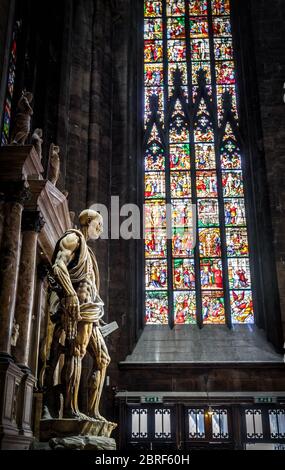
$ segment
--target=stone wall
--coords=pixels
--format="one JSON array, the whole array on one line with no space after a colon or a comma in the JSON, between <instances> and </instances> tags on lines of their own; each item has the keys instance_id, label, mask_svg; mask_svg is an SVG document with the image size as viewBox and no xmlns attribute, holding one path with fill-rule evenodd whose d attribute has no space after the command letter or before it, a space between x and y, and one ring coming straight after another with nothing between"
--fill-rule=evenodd
<instances>
[{"instance_id":1,"label":"stone wall","mask_svg":"<svg viewBox=\"0 0 285 470\"><path fill-rule=\"evenodd\" d=\"M257 83L259 95L264 148L273 228L275 253L282 313L283 329L285 337L285 186L284 182L285 166L285 104L283 100L283 86L285 79L285 46L284 42L285 32L285 2L281 0L251 0L251 18L254 41L254 48L257 71Z\"/></svg>"},{"instance_id":2,"label":"stone wall","mask_svg":"<svg viewBox=\"0 0 285 470\"><path fill-rule=\"evenodd\" d=\"M7 80L7 71L9 59L10 40L12 35L12 29L14 5L14 0L2 0L0 3L0 109L2 110L6 92ZM1 116L0 123L2 123L2 118Z\"/></svg>"}]
</instances>

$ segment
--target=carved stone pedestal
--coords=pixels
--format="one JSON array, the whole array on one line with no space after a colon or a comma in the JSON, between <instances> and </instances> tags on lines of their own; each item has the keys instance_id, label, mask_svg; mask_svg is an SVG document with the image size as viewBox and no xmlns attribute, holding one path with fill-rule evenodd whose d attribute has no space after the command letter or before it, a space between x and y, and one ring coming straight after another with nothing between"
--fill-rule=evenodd
<instances>
[{"instance_id":1,"label":"carved stone pedestal","mask_svg":"<svg viewBox=\"0 0 285 470\"><path fill-rule=\"evenodd\" d=\"M33 392L36 380L28 371L23 370L24 374L21 382L20 387L18 399L18 415L19 435L26 437L27 441L31 444L33 442L32 419Z\"/></svg>"},{"instance_id":2,"label":"carved stone pedestal","mask_svg":"<svg viewBox=\"0 0 285 470\"><path fill-rule=\"evenodd\" d=\"M21 380L22 380L24 374L13 362L8 360L8 357L4 357L0 356L0 450L23 449L27 449L29 446L25 439L19 439L19 430L17 422L17 403Z\"/></svg>"},{"instance_id":3,"label":"carved stone pedestal","mask_svg":"<svg viewBox=\"0 0 285 470\"><path fill-rule=\"evenodd\" d=\"M67 419L53 419L51 420L42 420L41 423L41 433L40 431L41 442L49 442L50 447L54 449L65 449L100 450L116 450L116 443L114 439L110 438L111 432L118 426L114 423L106 421L94 420L90 421L82 419L83 420Z\"/></svg>"}]
</instances>

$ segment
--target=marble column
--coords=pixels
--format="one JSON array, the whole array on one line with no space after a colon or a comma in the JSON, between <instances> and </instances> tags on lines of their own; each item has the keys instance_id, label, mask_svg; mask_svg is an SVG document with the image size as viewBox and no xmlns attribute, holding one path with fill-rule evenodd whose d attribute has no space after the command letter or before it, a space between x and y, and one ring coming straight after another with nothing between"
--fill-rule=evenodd
<instances>
[{"instance_id":1,"label":"marble column","mask_svg":"<svg viewBox=\"0 0 285 470\"><path fill-rule=\"evenodd\" d=\"M24 200L28 197L28 192L26 188L22 188L17 194L10 192L11 196L6 197L3 210L4 212L4 223L2 237L2 243L0 253L0 257L1 261L0 266L0 329L1 333L0 338L0 359L5 360L10 360L11 356L11 339L16 298L19 259L21 239L21 223Z\"/></svg>"},{"instance_id":2,"label":"marble column","mask_svg":"<svg viewBox=\"0 0 285 470\"><path fill-rule=\"evenodd\" d=\"M37 245L38 235L43 225L43 220L39 211L24 211L23 215L22 226L23 236L22 240L21 257L19 271L17 298L15 313L16 322L19 324L19 337L15 351L16 361L18 365L30 370L29 363L30 350L32 342L32 322L34 302L36 269Z\"/></svg>"},{"instance_id":3,"label":"marble column","mask_svg":"<svg viewBox=\"0 0 285 470\"><path fill-rule=\"evenodd\" d=\"M47 265L43 263L40 263L37 268L37 283L35 297L34 321L33 332L32 345L30 351L30 366L32 373L37 380L39 379L38 363L39 361L40 338L41 334L41 323L43 318L44 318L47 299Z\"/></svg>"}]
</instances>

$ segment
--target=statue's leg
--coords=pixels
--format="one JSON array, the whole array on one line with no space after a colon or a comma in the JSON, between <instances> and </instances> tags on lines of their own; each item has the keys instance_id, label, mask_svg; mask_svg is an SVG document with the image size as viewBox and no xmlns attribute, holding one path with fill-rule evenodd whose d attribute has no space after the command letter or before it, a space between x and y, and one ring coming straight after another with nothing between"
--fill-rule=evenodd
<instances>
[{"instance_id":1,"label":"statue's leg","mask_svg":"<svg viewBox=\"0 0 285 470\"><path fill-rule=\"evenodd\" d=\"M65 390L64 405L63 418L74 418L79 417L78 398L78 394L80 382L82 366L82 361L86 353L88 344L92 333L92 323L79 322L78 325L77 336L73 344L67 349L65 360L66 364L65 371Z\"/></svg>"},{"instance_id":2,"label":"statue's leg","mask_svg":"<svg viewBox=\"0 0 285 470\"><path fill-rule=\"evenodd\" d=\"M61 323L57 323L54 328L52 342L51 341L50 352L50 356L48 361L47 362L47 366L45 374L45 384L49 390L53 385L53 382L54 374L60 355L62 352L62 346L59 341L63 330Z\"/></svg>"},{"instance_id":3,"label":"statue's leg","mask_svg":"<svg viewBox=\"0 0 285 470\"><path fill-rule=\"evenodd\" d=\"M93 369L89 381L89 391L88 410L88 414L92 417L99 419L105 419L99 414L99 409L100 401L104 384L106 372L108 366L110 362L110 358L108 352L104 339L98 327L94 327L92 333L88 347L88 351L93 359Z\"/></svg>"},{"instance_id":4,"label":"statue's leg","mask_svg":"<svg viewBox=\"0 0 285 470\"><path fill-rule=\"evenodd\" d=\"M60 406L56 399L56 395L54 385L54 375L59 359L60 355L62 352L62 346L60 343L60 338L63 330L62 326L59 322L54 328L50 350L49 358L47 361L46 366L44 370L44 385L46 390L44 396L44 410L43 414L47 419L50 417L58 417L59 415Z\"/></svg>"}]
</instances>

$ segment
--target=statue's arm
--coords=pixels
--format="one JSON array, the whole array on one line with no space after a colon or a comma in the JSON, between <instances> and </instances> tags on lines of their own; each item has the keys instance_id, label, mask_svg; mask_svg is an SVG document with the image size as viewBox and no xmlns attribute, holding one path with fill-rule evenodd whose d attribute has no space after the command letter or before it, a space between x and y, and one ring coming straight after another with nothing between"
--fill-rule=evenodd
<instances>
[{"instance_id":1,"label":"statue's arm","mask_svg":"<svg viewBox=\"0 0 285 470\"><path fill-rule=\"evenodd\" d=\"M74 233L68 234L61 240L53 267L54 274L57 280L62 287L65 293L65 296L63 300L63 306L67 315L64 316L64 329L67 335L67 339L71 340L75 338L77 333L77 323L80 319L81 321L79 300L75 290L74 289L69 275L68 266L70 262L74 259L76 252L80 244L79 237Z\"/></svg>"},{"instance_id":2,"label":"statue's arm","mask_svg":"<svg viewBox=\"0 0 285 470\"><path fill-rule=\"evenodd\" d=\"M67 266L74 259L75 253L79 245L79 239L77 235L72 233L67 235L61 240L55 261L53 267L53 271L56 277L60 284L63 288L67 296L76 295L75 291L72 284Z\"/></svg>"}]
</instances>

